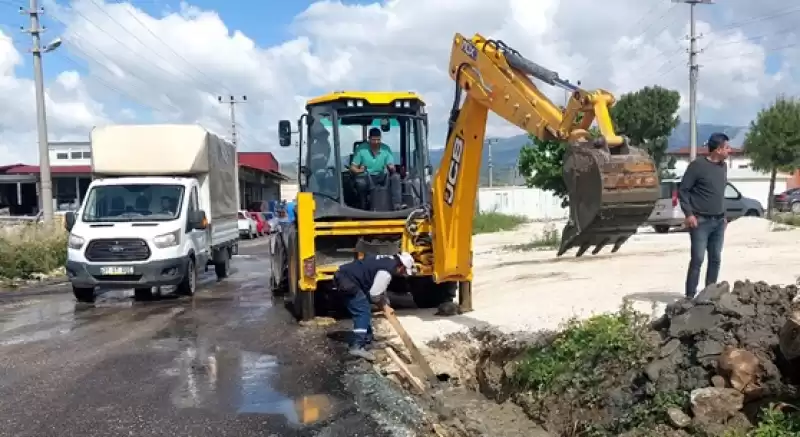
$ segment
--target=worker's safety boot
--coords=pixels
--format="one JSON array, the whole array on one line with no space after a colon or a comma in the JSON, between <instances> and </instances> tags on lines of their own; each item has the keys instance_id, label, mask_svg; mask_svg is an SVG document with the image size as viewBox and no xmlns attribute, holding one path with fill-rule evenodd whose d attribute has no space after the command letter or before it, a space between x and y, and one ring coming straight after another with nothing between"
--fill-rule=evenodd
<instances>
[{"instance_id":1,"label":"worker's safety boot","mask_svg":"<svg viewBox=\"0 0 800 437\"><path fill-rule=\"evenodd\" d=\"M352 356L364 359L371 362L376 360L375 355L371 352L365 349L364 346L352 346L348 352Z\"/></svg>"}]
</instances>

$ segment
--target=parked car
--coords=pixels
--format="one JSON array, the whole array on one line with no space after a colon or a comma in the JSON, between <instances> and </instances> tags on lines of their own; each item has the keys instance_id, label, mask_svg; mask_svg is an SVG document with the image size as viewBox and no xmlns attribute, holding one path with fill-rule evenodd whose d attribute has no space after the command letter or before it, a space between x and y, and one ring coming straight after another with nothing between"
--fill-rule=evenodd
<instances>
[{"instance_id":1,"label":"parked car","mask_svg":"<svg viewBox=\"0 0 800 437\"><path fill-rule=\"evenodd\" d=\"M249 217L247 211L238 211L238 227L240 236L250 239L256 238L258 235L257 224L253 218Z\"/></svg>"},{"instance_id":2,"label":"parked car","mask_svg":"<svg viewBox=\"0 0 800 437\"><path fill-rule=\"evenodd\" d=\"M661 197L656 203L653 211L647 221L658 233L667 233L671 227L682 227L685 217L679 205L678 192L679 179L661 180ZM758 200L742 196L741 192L732 184L728 181L725 191L725 199L726 217L729 222L743 216L753 216L760 217L764 216L764 208Z\"/></svg>"},{"instance_id":3,"label":"parked car","mask_svg":"<svg viewBox=\"0 0 800 437\"><path fill-rule=\"evenodd\" d=\"M270 212L264 212L262 214L264 218L267 223L267 233L277 233L280 228L280 220L276 217L274 213Z\"/></svg>"},{"instance_id":4,"label":"parked car","mask_svg":"<svg viewBox=\"0 0 800 437\"><path fill-rule=\"evenodd\" d=\"M265 228L266 222L260 212L254 212L250 211L252 212L248 212L248 216L255 221L256 225L256 231L258 236L262 236L266 234L266 230Z\"/></svg>"},{"instance_id":5,"label":"parked car","mask_svg":"<svg viewBox=\"0 0 800 437\"><path fill-rule=\"evenodd\" d=\"M774 208L781 212L790 211L795 214L800 214L800 188L794 188L785 191L779 194L774 195L773 200Z\"/></svg>"}]
</instances>

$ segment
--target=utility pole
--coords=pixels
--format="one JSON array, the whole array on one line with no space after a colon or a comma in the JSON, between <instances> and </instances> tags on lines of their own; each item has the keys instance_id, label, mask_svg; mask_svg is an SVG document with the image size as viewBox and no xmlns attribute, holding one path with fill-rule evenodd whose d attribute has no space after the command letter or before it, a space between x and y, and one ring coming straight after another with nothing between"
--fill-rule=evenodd
<instances>
[{"instance_id":1,"label":"utility pole","mask_svg":"<svg viewBox=\"0 0 800 437\"><path fill-rule=\"evenodd\" d=\"M673 3L685 3L690 5L690 32L689 39L690 43L689 54L689 93L690 105L689 109L690 127L690 160L694 160L697 155L697 83L699 68L697 61L697 55L699 52L697 46L696 22L695 7L698 4L713 4L715 0L672 0Z\"/></svg>"},{"instance_id":2,"label":"utility pole","mask_svg":"<svg viewBox=\"0 0 800 437\"><path fill-rule=\"evenodd\" d=\"M45 95L42 62L42 53L50 51L60 45L60 41L56 44L43 48L41 46L40 35L45 29L40 26L39 15L44 11L38 7L38 0L30 0L29 11L24 11L21 7L20 12L30 14L30 28L23 31L31 34L33 45L31 50L33 57L37 119L37 127L40 170L40 191L39 196L42 208L43 218L46 223L52 222L54 214L51 169L50 166L45 103Z\"/></svg>"},{"instance_id":3,"label":"utility pole","mask_svg":"<svg viewBox=\"0 0 800 437\"><path fill-rule=\"evenodd\" d=\"M229 104L230 110L231 136L231 140L235 148L235 178L237 182L236 202L239 208L245 208L241 203L241 189L239 186L239 165L238 152L239 154L236 114L236 104L247 103L247 96L245 95L241 96L241 100L237 100L232 94L227 101L223 101L223 96L218 96L218 101L221 103Z\"/></svg>"},{"instance_id":4,"label":"utility pole","mask_svg":"<svg viewBox=\"0 0 800 437\"><path fill-rule=\"evenodd\" d=\"M497 143L499 140L496 138L485 139L484 143L488 146L488 170L489 172L488 177L489 187L493 187L493 172L492 149L492 144Z\"/></svg>"}]
</instances>

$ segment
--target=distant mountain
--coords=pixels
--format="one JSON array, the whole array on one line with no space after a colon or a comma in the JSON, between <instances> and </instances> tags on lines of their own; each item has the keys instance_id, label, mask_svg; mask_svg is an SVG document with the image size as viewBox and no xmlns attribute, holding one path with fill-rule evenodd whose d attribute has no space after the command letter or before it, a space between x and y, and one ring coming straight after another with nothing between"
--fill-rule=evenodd
<instances>
[{"instance_id":1,"label":"distant mountain","mask_svg":"<svg viewBox=\"0 0 800 437\"><path fill-rule=\"evenodd\" d=\"M501 139L492 145L492 157L494 172L494 184L501 185L520 183L521 179L516 173L516 163L521 148L529 143L528 135L524 134ZM732 146L740 148L748 128L743 127L713 124L697 124L697 144L701 146L712 133L719 132L727 133L731 140ZM688 123L681 123L672 133L668 142L668 150L673 151L690 146L690 129ZM481 174L483 181L488 183L488 147L484 147L482 155L483 164ZM430 158L434 168L438 167L442 159L444 149L435 149L430 151ZM281 166L282 170L289 168L294 175L296 163Z\"/></svg>"}]
</instances>

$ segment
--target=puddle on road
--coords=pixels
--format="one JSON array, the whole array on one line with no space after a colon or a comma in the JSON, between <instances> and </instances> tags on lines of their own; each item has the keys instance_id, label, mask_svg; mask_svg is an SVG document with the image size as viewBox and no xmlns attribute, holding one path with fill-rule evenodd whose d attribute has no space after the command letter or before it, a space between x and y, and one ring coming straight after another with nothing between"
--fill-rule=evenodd
<instances>
[{"instance_id":1,"label":"puddle on road","mask_svg":"<svg viewBox=\"0 0 800 437\"><path fill-rule=\"evenodd\" d=\"M178 348L179 354L170 367L163 371L163 376L177 379L170 397L171 403L178 408L197 408L244 414L282 415L293 425L313 425L333 415L338 403L331 396L324 394L313 394L292 398L273 388L279 376L280 364L274 356L231 348L219 347L201 338L197 339L164 338L155 341L155 346L160 349Z\"/></svg>"}]
</instances>

